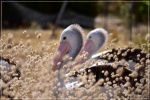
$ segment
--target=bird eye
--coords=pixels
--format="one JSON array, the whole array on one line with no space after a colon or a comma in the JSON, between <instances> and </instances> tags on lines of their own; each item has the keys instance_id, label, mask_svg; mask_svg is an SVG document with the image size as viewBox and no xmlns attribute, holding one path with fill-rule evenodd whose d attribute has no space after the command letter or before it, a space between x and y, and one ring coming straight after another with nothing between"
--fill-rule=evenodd
<instances>
[{"instance_id":1,"label":"bird eye","mask_svg":"<svg viewBox=\"0 0 150 100\"><path fill-rule=\"evenodd\" d=\"M63 37L63 40L66 40L67 38L68 37Z\"/></svg>"},{"instance_id":2,"label":"bird eye","mask_svg":"<svg viewBox=\"0 0 150 100\"><path fill-rule=\"evenodd\" d=\"M89 36L89 38L92 38L92 36Z\"/></svg>"}]
</instances>

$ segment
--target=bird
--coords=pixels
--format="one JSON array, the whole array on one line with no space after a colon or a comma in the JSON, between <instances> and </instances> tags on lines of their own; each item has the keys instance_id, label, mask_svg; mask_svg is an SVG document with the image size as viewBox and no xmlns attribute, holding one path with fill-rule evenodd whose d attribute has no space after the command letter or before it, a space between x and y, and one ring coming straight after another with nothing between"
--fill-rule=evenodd
<instances>
[{"instance_id":1,"label":"bird","mask_svg":"<svg viewBox=\"0 0 150 100\"><path fill-rule=\"evenodd\" d=\"M112 65L113 65L116 60L118 61L118 65L116 66L123 66L121 67L128 65L128 69L127 67L123 68L123 69L127 71L127 73L132 73L132 71L137 70L138 70L139 75L142 77L144 73L144 68L146 60L146 53L142 53L142 51L143 50L129 47L124 48L120 48L104 51L98 54L92 55L96 52L107 42L108 38L108 33L105 29L101 28L97 28L93 30L87 35L86 41L82 49L79 54L79 55L83 53L83 51L87 52L88 53L87 57L88 58L81 62L83 63L86 60L91 58L92 59L97 60L101 63L97 63L98 66L104 66L106 65L105 69L108 69L106 68L112 69L113 67ZM139 63L143 65L138 69L135 69L134 67L136 63ZM94 71L93 69L97 70L95 69L97 68L93 67L97 65L93 65L93 66L86 69L87 70L91 68ZM103 63L103 61L107 62L108 63ZM100 68L102 71L103 67ZM108 68L111 66L112 68ZM125 62L124 63L124 64L121 63Z\"/></svg>"},{"instance_id":2,"label":"bird","mask_svg":"<svg viewBox=\"0 0 150 100\"><path fill-rule=\"evenodd\" d=\"M81 49L83 45L83 32L82 28L78 25L76 24L75 24L68 26L66 29L65 28L61 34L60 39L60 43L58 47L56 52L59 54L56 54L53 60L53 62L54 62L52 67L53 71L55 71L60 69L69 61L64 61L63 58L64 56L69 55L67 56L72 57L72 60L77 56ZM58 65L56 65L60 62L62 64Z\"/></svg>"},{"instance_id":3,"label":"bird","mask_svg":"<svg viewBox=\"0 0 150 100\"><path fill-rule=\"evenodd\" d=\"M64 88L66 89L66 85L63 78L61 77L62 75L62 73L60 72L64 71L63 74L66 74L66 70L62 67L65 65L71 60L67 59L67 60L62 59L66 56L68 56L69 59L70 57L72 61L73 61L80 51L82 47L84 42L83 37L84 32L83 32L82 28L78 25L76 24L74 24L67 27L67 28L62 31L60 38L60 42L56 52L56 54L53 59L53 64L52 68L53 72L59 72L55 75L57 75L57 79L60 84L60 86L56 86L56 91L60 91L58 90Z\"/></svg>"},{"instance_id":4,"label":"bird","mask_svg":"<svg viewBox=\"0 0 150 100\"><path fill-rule=\"evenodd\" d=\"M97 28L94 30L90 31L88 37L87 35L87 40L84 44L83 46L83 35L84 34L80 34L84 32L79 32L80 36L81 37L75 38L75 36L69 37L68 33L69 34L70 34L74 33L72 32L67 33L66 31L70 30L70 25L68 29L67 27L62 33L60 37L60 44L57 50L57 51L61 53L60 54L59 56L54 57L54 64L52 70L53 68L53 72L54 71L58 70L58 74L57 77L58 81L62 84L62 86L68 89L69 90L73 90L74 88L81 87L79 86L83 84L79 82L78 82L76 77L68 82L64 83L64 80L59 77L61 76L60 73L62 71L60 71L64 65L68 63L68 61L65 61L65 63L62 59L67 53L65 53L63 52L68 52L68 54L69 54L70 57L73 57L72 62L69 63L72 63L77 60L78 60L77 58L81 56L82 56L83 52L88 52L89 55L86 56L88 56L87 59L81 60L76 63L73 67L76 67L76 65L81 64L82 64L89 59L92 55L93 54L98 50L107 42L108 38L108 34L106 30L102 28ZM74 50L75 49L70 47L74 47L75 46L78 45L78 49L80 49L81 50L77 50L79 52L77 54L77 52L73 55L71 54L74 54L69 52L68 51L70 51L71 51L70 48L73 50L74 51L72 52L76 51L76 50ZM67 47L68 46L63 46L63 43L67 42L66 41L69 42L74 42L71 44L75 44L71 46L70 45ZM68 74L67 71L65 71L66 77L70 76L70 70ZM93 48L95 49L91 51L88 49L91 49L91 46L93 46L94 44L94 47L92 47ZM70 38L71 39L70 41L67 41L66 38ZM57 65L59 61L60 62L62 63L58 65ZM61 49L63 48L61 47L65 47L67 48L66 50L65 48ZM76 40L72 40L71 38L73 38ZM77 86L73 86L75 83L76 85ZM64 40L64 39L65 37L65 41L62 41ZM65 49L66 51L62 51ZM94 39L94 41L91 40ZM79 84L76 84L77 82ZM68 66L71 67L73 66ZM82 42L80 42L81 40Z\"/></svg>"},{"instance_id":5,"label":"bird","mask_svg":"<svg viewBox=\"0 0 150 100\"><path fill-rule=\"evenodd\" d=\"M76 70L77 65L78 65L82 64L81 65L87 61L87 60L91 58L94 53L96 52L106 44L108 39L108 33L105 29L101 28L97 28L89 32L86 38L86 41L83 46L77 57L75 58L76 64L75 62L74 66L71 66L72 71L73 71L75 67ZM79 85L83 85L82 82L77 82L77 80L75 77L74 80L71 81L66 84L66 86L67 88L72 90L73 89L79 87L81 86ZM67 76L73 76L70 73L70 72L65 75ZM86 54L86 57L85 58L81 58L82 54L83 55ZM82 66L81 70L85 69L83 67L85 66ZM75 84L77 85L74 85Z\"/></svg>"},{"instance_id":6,"label":"bird","mask_svg":"<svg viewBox=\"0 0 150 100\"><path fill-rule=\"evenodd\" d=\"M123 85L127 85L127 83L129 83L131 87L137 88L136 83L142 83L143 83L144 86L146 83L146 81L144 77L146 66L146 61L148 60L147 53L143 52L142 49L128 47L124 48L117 48L105 51L95 55L92 55L96 52L104 45L108 38L107 31L103 29L101 29L103 33L99 32L102 35L98 35L98 30L101 30L99 29L95 29L88 34L86 41L79 55L83 53L87 52L87 58L78 62L82 63L89 59L93 59L97 61L97 63L91 66L89 66L85 68L83 68L78 71L76 71L72 74L66 74L71 77L76 77L76 78L81 75L90 75L91 73L95 75L96 76L95 79L94 84L96 84L101 79L103 79L103 82L99 85L103 87L105 83L107 83L109 78L109 80L110 84L108 85L112 86L117 83L117 85L121 86L123 83ZM69 84L68 88L73 87L71 88L81 87L85 87L85 83L84 85L83 82L73 82L71 85L69 82L68 86ZM141 81L141 80L145 80L142 82ZM76 86L74 85L75 83L76 85ZM87 80L88 82L88 77Z\"/></svg>"}]
</instances>

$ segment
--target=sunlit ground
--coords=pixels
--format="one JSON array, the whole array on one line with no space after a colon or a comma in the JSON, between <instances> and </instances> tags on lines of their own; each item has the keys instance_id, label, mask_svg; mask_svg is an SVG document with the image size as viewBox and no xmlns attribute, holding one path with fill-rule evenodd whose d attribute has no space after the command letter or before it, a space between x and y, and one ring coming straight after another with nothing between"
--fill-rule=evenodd
<instances>
[{"instance_id":1,"label":"sunlit ground","mask_svg":"<svg viewBox=\"0 0 150 100\"><path fill-rule=\"evenodd\" d=\"M7 36L11 35L10 37L14 44L14 45L19 44L20 40L21 41L26 44L27 43L29 42L31 46L35 49L40 48L42 48L38 46L40 45L36 45L40 42L51 43L49 42L54 43L59 43L59 41L60 35L63 30L62 28L58 28L55 33L55 36L52 38L50 38L50 34L53 32L50 30L33 29L6 29L2 30L2 34L1 39L7 40ZM133 37L133 41L130 41L129 38L129 34L127 33L121 32L123 33L117 33L117 31L115 30L111 31L113 32L109 32L109 37L108 37L109 39L106 45L100 49L100 51L104 51L109 45L109 49L117 47L116 46L117 43L117 46L121 46L121 47L125 46L129 46L132 42L132 46L131 44L130 46L135 47L139 47L137 43L135 42L141 42L142 44L143 37L145 40L145 35L146 37L147 33L139 34L132 34L137 38ZM89 29L83 29L84 31L84 38L85 40L87 35L91 30ZM111 42L115 43L113 46L113 43L110 47Z\"/></svg>"}]
</instances>

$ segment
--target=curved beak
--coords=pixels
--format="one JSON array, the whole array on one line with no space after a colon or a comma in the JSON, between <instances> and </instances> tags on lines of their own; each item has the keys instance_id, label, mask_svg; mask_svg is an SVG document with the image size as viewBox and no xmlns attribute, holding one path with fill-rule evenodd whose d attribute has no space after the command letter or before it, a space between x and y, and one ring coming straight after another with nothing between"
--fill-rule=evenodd
<instances>
[{"instance_id":1,"label":"curved beak","mask_svg":"<svg viewBox=\"0 0 150 100\"><path fill-rule=\"evenodd\" d=\"M58 70L60 65L56 65L60 62L61 63L64 56L68 54L71 50L72 49L71 44L67 41L62 41L64 42L60 42L60 44L57 50L58 54L54 57L53 62L53 66L52 67L53 71L54 71Z\"/></svg>"}]
</instances>

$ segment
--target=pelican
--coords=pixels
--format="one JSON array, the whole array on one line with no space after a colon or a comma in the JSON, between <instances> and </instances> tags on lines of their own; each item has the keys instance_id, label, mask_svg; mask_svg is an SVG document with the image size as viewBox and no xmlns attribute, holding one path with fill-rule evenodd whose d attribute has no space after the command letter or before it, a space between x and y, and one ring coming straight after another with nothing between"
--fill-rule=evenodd
<instances>
[{"instance_id":1,"label":"pelican","mask_svg":"<svg viewBox=\"0 0 150 100\"><path fill-rule=\"evenodd\" d=\"M61 71L64 71L63 74L66 74L66 70L63 69L63 66L69 62L69 60L65 60L64 62L63 58L67 55L73 59L71 60L74 60L76 56L77 56L81 49L83 45L83 33L82 28L78 25L72 25L68 26L66 29L65 28L61 34L60 39L60 43L57 50L57 53L53 60L53 64L52 69L54 72L58 71L57 76L58 81L60 84L60 86L56 86L57 90L61 88L65 88L66 86L65 81L64 83L64 79L62 79Z\"/></svg>"},{"instance_id":2,"label":"pelican","mask_svg":"<svg viewBox=\"0 0 150 100\"><path fill-rule=\"evenodd\" d=\"M67 56L72 57L72 61L75 58L80 51L83 45L83 33L82 28L78 25L70 25L70 26L63 30L62 34L61 32L60 40L60 44L57 50L57 51L59 54L54 57L53 61L54 63L52 68L54 72L55 71L62 68L62 66L66 64L69 61L63 61L63 57L66 55L69 55ZM57 64L60 62L61 63L58 67Z\"/></svg>"},{"instance_id":3,"label":"pelican","mask_svg":"<svg viewBox=\"0 0 150 100\"><path fill-rule=\"evenodd\" d=\"M142 77L144 74L144 72L146 61L148 58L146 57L146 53L142 52L142 50L141 49L137 49L128 47L124 48L120 48L104 51L98 54L92 55L96 52L107 42L108 38L108 34L106 30L102 28L98 28L96 29L91 31L87 36L85 44L79 54L82 54L83 50L84 51L88 53L87 58L86 60L92 58L90 59L98 60L97 64L95 64L92 66L86 69L86 70L91 68L94 72L93 68L94 69L96 70L95 66L101 66L100 70L104 69L108 69L106 68L112 69L114 64L117 66L116 69L121 66L123 67L124 65L124 75L128 73L128 74L130 73L131 75L132 71L137 71L137 72L140 76L138 77ZM135 66L138 62L141 66L137 68ZM108 63L103 63L103 61L107 62ZM119 62L115 64L114 63L116 62ZM81 62L83 63L85 60ZM112 67L112 68L108 68L111 67ZM98 67L97 69L99 69ZM112 71L114 70L110 70ZM107 67L104 67L105 66Z\"/></svg>"},{"instance_id":4,"label":"pelican","mask_svg":"<svg viewBox=\"0 0 150 100\"><path fill-rule=\"evenodd\" d=\"M127 85L128 82L132 88L133 87L137 88L136 83L141 83L140 80L142 80L144 78L146 62L147 58L146 53L142 52L142 50L128 47L126 48L119 48L106 51L100 53L95 55L92 55L96 52L106 43L108 38L107 31L103 29L95 29L89 33L86 39L86 41L82 49L79 54L79 55L83 53L87 52L87 58L83 60L79 61L79 63L83 63L87 60L91 58L92 59L98 60L99 61L95 64L87 68L83 68L79 71L74 72L72 75L69 72L68 76L78 77L80 75L87 74L85 75L90 75L90 73L93 73L96 77L95 84L101 79L103 79L102 85L101 83L100 85L102 89L104 85L108 80L106 79L109 79L110 83L109 85L112 86L117 83L120 87L123 83L123 85ZM68 88L72 87L73 88L85 86L86 85L81 82L72 82L67 85ZM144 79L143 85L145 84L145 80ZM103 61L105 61L108 63L103 63ZM137 68L136 65L136 64L139 64ZM107 72L107 75L105 75L105 72ZM128 78L128 79L126 78L127 76ZM112 74L113 72L113 76Z\"/></svg>"},{"instance_id":5,"label":"pelican","mask_svg":"<svg viewBox=\"0 0 150 100\"><path fill-rule=\"evenodd\" d=\"M72 69L76 67L78 64L82 64L86 61L91 58L93 54L99 50L99 49L103 47L104 43L105 45L108 39L108 33L105 29L101 28L97 28L89 32L87 36L86 41L80 52L76 58L75 60L77 60L77 63L73 66L72 66L73 68ZM71 82L66 83L66 86L67 88L72 90L73 89L81 86L82 85L84 84L82 82L78 82L76 78L76 74L74 80L70 81ZM83 55L86 54L84 53L87 53L86 58L85 60L84 58L80 60L77 58L79 58ZM69 73L65 75L68 77L69 76L73 76ZM84 70L83 65L81 69L82 70ZM75 84L77 85L74 85Z\"/></svg>"}]
</instances>

